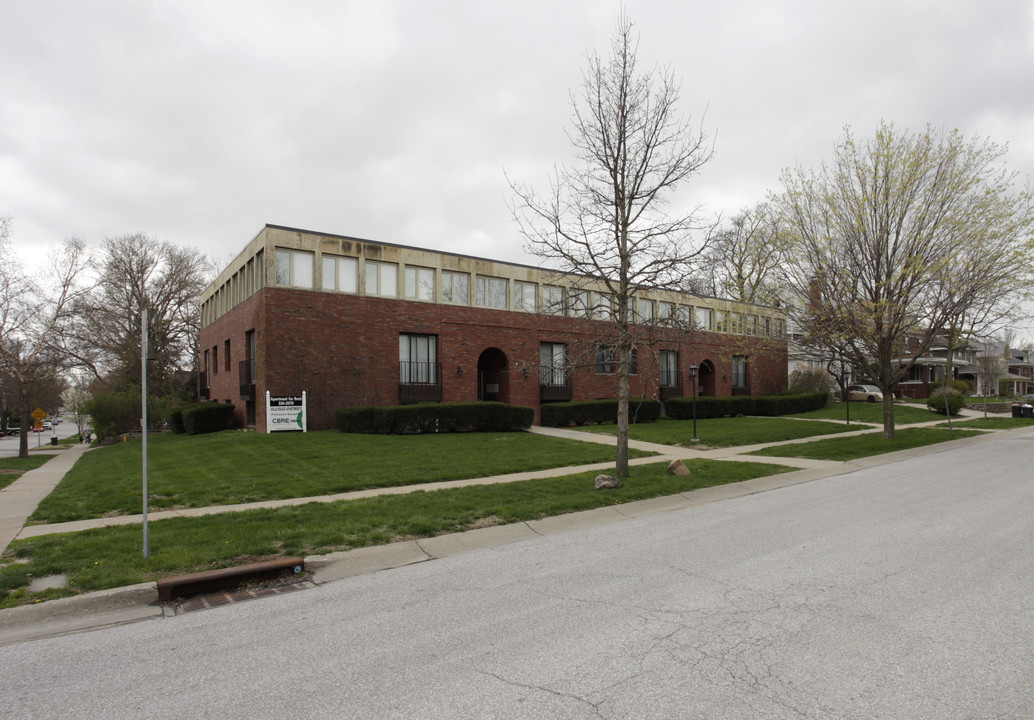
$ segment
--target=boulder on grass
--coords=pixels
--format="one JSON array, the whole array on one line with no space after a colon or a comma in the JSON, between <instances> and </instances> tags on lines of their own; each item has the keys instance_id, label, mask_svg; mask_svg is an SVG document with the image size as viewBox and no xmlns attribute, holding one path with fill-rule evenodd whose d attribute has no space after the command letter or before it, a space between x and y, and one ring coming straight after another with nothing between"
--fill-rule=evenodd
<instances>
[{"instance_id":1,"label":"boulder on grass","mask_svg":"<svg viewBox=\"0 0 1034 720\"><path fill-rule=\"evenodd\" d=\"M675 459L667 466L667 473L672 475L681 476L688 476L692 474L685 464L682 459Z\"/></svg>"},{"instance_id":2,"label":"boulder on grass","mask_svg":"<svg viewBox=\"0 0 1034 720\"><path fill-rule=\"evenodd\" d=\"M615 477L607 475L598 475L595 479L595 489L616 489L621 488L621 482Z\"/></svg>"}]
</instances>

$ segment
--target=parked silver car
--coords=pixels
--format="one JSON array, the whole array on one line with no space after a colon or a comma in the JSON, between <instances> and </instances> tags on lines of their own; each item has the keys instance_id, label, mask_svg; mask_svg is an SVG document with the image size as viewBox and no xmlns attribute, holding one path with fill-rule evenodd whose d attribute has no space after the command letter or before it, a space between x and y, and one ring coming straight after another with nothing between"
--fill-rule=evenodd
<instances>
[{"instance_id":1,"label":"parked silver car","mask_svg":"<svg viewBox=\"0 0 1034 720\"><path fill-rule=\"evenodd\" d=\"M848 396L849 400L855 402L867 402L874 403L883 401L883 395L878 387L871 385L852 385L847 388Z\"/></svg>"}]
</instances>

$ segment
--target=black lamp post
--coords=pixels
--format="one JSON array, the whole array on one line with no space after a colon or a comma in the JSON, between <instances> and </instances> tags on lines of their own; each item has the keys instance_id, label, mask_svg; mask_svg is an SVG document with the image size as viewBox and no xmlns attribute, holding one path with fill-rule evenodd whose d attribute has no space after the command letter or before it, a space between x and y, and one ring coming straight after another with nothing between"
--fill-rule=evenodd
<instances>
[{"instance_id":1,"label":"black lamp post","mask_svg":"<svg viewBox=\"0 0 1034 720\"><path fill-rule=\"evenodd\" d=\"M692 389L693 424L693 433L692 442L699 442L697 435L697 428L696 423L697 419L696 408L696 379L698 374L699 368L696 364L689 367L689 372Z\"/></svg>"}]
</instances>

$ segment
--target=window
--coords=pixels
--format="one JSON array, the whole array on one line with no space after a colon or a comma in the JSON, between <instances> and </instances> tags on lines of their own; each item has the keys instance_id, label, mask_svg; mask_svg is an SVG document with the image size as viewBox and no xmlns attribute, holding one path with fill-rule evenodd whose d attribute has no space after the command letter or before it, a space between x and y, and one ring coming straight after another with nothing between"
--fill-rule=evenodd
<instances>
[{"instance_id":1,"label":"window","mask_svg":"<svg viewBox=\"0 0 1034 720\"><path fill-rule=\"evenodd\" d=\"M559 343L540 343L540 384L548 386L562 386L566 384L566 370L565 363L566 345Z\"/></svg>"},{"instance_id":2,"label":"window","mask_svg":"<svg viewBox=\"0 0 1034 720\"><path fill-rule=\"evenodd\" d=\"M469 303L469 274L449 271L442 271L442 301L448 303L462 304L465 305Z\"/></svg>"},{"instance_id":3,"label":"window","mask_svg":"<svg viewBox=\"0 0 1034 720\"><path fill-rule=\"evenodd\" d=\"M761 334L764 336L771 336L771 319L766 317L761 319Z\"/></svg>"},{"instance_id":4,"label":"window","mask_svg":"<svg viewBox=\"0 0 1034 720\"><path fill-rule=\"evenodd\" d=\"M204 359L203 363L204 371L206 375L210 375L210 367L211 369L210 360L210 351L206 349L204 352ZM207 381L205 385L207 388Z\"/></svg>"},{"instance_id":5,"label":"window","mask_svg":"<svg viewBox=\"0 0 1034 720\"><path fill-rule=\"evenodd\" d=\"M605 346L597 346L596 353L595 372L598 374L612 374L617 372L617 362L614 348ZM637 348L633 346L631 349L629 367L629 373L633 375L638 373L637 362Z\"/></svg>"},{"instance_id":6,"label":"window","mask_svg":"<svg viewBox=\"0 0 1034 720\"><path fill-rule=\"evenodd\" d=\"M710 308L700 307L694 308L696 324L699 329L710 331L714 329L713 322L713 312Z\"/></svg>"},{"instance_id":7,"label":"window","mask_svg":"<svg viewBox=\"0 0 1034 720\"><path fill-rule=\"evenodd\" d=\"M662 301L658 301L658 319L661 324L670 324L675 318L675 306L673 303Z\"/></svg>"},{"instance_id":8,"label":"window","mask_svg":"<svg viewBox=\"0 0 1034 720\"><path fill-rule=\"evenodd\" d=\"M218 346L213 346L212 351L212 374L214 375L218 373L219 362L218 359Z\"/></svg>"},{"instance_id":9,"label":"window","mask_svg":"<svg viewBox=\"0 0 1034 720\"><path fill-rule=\"evenodd\" d=\"M366 271L365 282L366 286L365 290L367 295L377 295L385 297L397 297L397 264L381 262L366 261L365 266Z\"/></svg>"},{"instance_id":10,"label":"window","mask_svg":"<svg viewBox=\"0 0 1034 720\"><path fill-rule=\"evenodd\" d=\"M729 323L727 317L727 313L724 311L713 311L714 319L714 328L719 332L729 332Z\"/></svg>"},{"instance_id":11,"label":"window","mask_svg":"<svg viewBox=\"0 0 1034 720\"><path fill-rule=\"evenodd\" d=\"M746 388L747 384L746 379L747 365L745 356L734 356L732 362L732 388Z\"/></svg>"},{"instance_id":12,"label":"window","mask_svg":"<svg viewBox=\"0 0 1034 720\"><path fill-rule=\"evenodd\" d=\"M256 382L257 374L256 362L257 354L256 334L254 330L246 332L246 341L248 357L248 376L247 378L248 382L253 384Z\"/></svg>"},{"instance_id":13,"label":"window","mask_svg":"<svg viewBox=\"0 0 1034 720\"><path fill-rule=\"evenodd\" d=\"M224 370L229 373L231 369L231 352L230 354L231 343L230 339L226 339L224 343Z\"/></svg>"},{"instance_id":14,"label":"window","mask_svg":"<svg viewBox=\"0 0 1034 720\"><path fill-rule=\"evenodd\" d=\"M568 315L572 317L581 317L586 318L590 317L591 308L590 303L590 292L582 290L570 290L568 296L569 304L568 311Z\"/></svg>"},{"instance_id":15,"label":"window","mask_svg":"<svg viewBox=\"0 0 1034 720\"><path fill-rule=\"evenodd\" d=\"M613 312L611 295L604 293L596 293L596 300L593 315L595 319L602 320L611 320Z\"/></svg>"},{"instance_id":16,"label":"window","mask_svg":"<svg viewBox=\"0 0 1034 720\"><path fill-rule=\"evenodd\" d=\"M535 312L536 308L536 285L533 283L514 281L514 300L513 309L518 311Z\"/></svg>"},{"instance_id":17,"label":"window","mask_svg":"<svg viewBox=\"0 0 1034 720\"><path fill-rule=\"evenodd\" d=\"M476 279L476 303L478 306L504 309L507 307L507 280L502 278L479 276Z\"/></svg>"},{"instance_id":18,"label":"window","mask_svg":"<svg viewBox=\"0 0 1034 720\"><path fill-rule=\"evenodd\" d=\"M663 387L679 387L678 359L678 352L674 351L665 351L661 350L659 355L660 375L660 385Z\"/></svg>"},{"instance_id":19,"label":"window","mask_svg":"<svg viewBox=\"0 0 1034 720\"><path fill-rule=\"evenodd\" d=\"M545 285L541 287L540 296L541 302L540 306L543 313L558 315L563 314L563 291L561 287Z\"/></svg>"},{"instance_id":20,"label":"window","mask_svg":"<svg viewBox=\"0 0 1034 720\"><path fill-rule=\"evenodd\" d=\"M322 259L322 289L327 290L335 290L353 293L357 292L358 262L356 258L335 256L323 254Z\"/></svg>"},{"instance_id":21,"label":"window","mask_svg":"<svg viewBox=\"0 0 1034 720\"><path fill-rule=\"evenodd\" d=\"M677 326L683 329L689 329L693 327L693 310L692 306L680 305L677 308Z\"/></svg>"},{"instance_id":22,"label":"window","mask_svg":"<svg viewBox=\"0 0 1034 720\"><path fill-rule=\"evenodd\" d=\"M644 324L653 324L654 320L654 302L651 300L639 300L638 305L638 321Z\"/></svg>"},{"instance_id":23,"label":"window","mask_svg":"<svg viewBox=\"0 0 1034 720\"><path fill-rule=\"evenodd\" d=\"M637 321L637 303L636 298L630 296L627 300L626 318L628 322L633 323Z\"/></svg>"},{"instance_id":24,"label":"window","mask_svg":"<svg viewBox=\"0 0 1034 720\"><path fill-rule=\"evenodd\" d=\"M282 249L277 248L276 253L276 284L309 288L313 287L314 253Z\"/></svg>"},{"instance_id":25,"label":"window","mask_svg":"<svg viewBox=\"0 0 1034 720\"><path fill-rule=\"evenodd\" d=\"M407 267L404 272L405 280L405 297L409 299L414 299L430 301L434 301L435 271L429 268L415 267Z\"/></svg>"},{"instance_id":26,"label":"window","mask_svg":"<svg viewBox=\"0 0 1034 720\"><path fill-rule=\"evenodd\" d=\"M758 334L758 317L753 315L749 315L746 319L746 333L753 336Z\"/></svg>"},{"instance_id":27,"label":"window","mask_svg":"<svg viewBox=\"0 0 1034 720\"><path fill-rule=\"evenodd\" d=\"M435 384L439 383L437 360L437 336L401 334L399 340L400 382L404 384Z\"/></svg>"}]
</instances>

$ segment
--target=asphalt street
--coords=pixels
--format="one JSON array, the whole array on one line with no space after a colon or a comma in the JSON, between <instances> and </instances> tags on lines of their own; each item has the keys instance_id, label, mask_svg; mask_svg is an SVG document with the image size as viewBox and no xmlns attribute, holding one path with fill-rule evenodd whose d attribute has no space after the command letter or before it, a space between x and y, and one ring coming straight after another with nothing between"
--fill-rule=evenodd
<instances>
[{"instance_id":1,"label":"asphalt street","mask_svg":"<svg viewBox=\"0 0 1034 720\"><path fill-rule=\"evenodd\" d=\"M708 718L997 718L1031 718L1034 705L1034 523L1034 432L1026 432L782 489L598 527L587 528L337 581L302 592L90 632L0 646L0 690L5 716L21 718Z\"/></svg>"}]
</instances>

